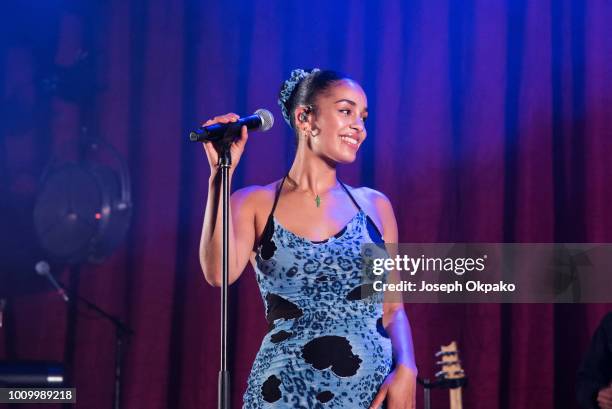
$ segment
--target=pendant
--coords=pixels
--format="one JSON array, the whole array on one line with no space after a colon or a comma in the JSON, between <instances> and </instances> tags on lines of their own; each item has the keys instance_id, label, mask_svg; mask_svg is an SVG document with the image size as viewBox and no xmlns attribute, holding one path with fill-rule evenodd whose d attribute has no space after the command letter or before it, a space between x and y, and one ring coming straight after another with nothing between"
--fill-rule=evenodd
<instances>
[{"instance_id":1,"label":"pendant","mask_svg":"<svg viewBox=\"0 0 612 409\"><path fill-rule=\"evenodd\" d=\"M321 200L318 194L315 199L315 200L317 207L320 207L320 200Z\"/></svg>"}]
</instances>

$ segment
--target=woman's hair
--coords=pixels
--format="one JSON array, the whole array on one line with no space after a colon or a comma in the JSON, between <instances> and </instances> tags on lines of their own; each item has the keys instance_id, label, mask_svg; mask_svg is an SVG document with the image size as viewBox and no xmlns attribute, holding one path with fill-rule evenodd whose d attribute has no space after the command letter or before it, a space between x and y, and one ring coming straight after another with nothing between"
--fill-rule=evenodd
<instances>
[{"instance_id":1,"label":"woman's hair","mask_svg":"<svg viewBox=\"0 0 612 409\"><path fill-rule=\"evenodd\" d=\"M330 70L322 70L315 68L310 70L296 69L291 72L290 78L284 81L281 87L279 94L278 102L285 120L297 133L297 129L294 122L294 117L293 113L298 106L306 106L316 112L315 100L317 96L329 89L335 82L346 79L351 80L351 78L341 72Z\"/></svg>"}]
</instances>

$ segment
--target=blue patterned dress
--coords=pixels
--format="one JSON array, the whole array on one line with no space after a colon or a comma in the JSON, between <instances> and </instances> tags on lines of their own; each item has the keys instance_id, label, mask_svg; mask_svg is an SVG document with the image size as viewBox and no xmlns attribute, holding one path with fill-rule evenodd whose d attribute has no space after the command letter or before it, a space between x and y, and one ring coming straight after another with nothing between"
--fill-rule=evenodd
<instances>
[{"instance_id":1,"label":"blue patterned dress","mask_svg":"<svg viewBox=\"0 0 612 409\"><path fill-rule=\"evenodd\" d=\"M362 268L361 245L367 243L385 244L374 222L363 211L345 186L341 184L357 208L357 213L340 232L324 241L315 242L293 234L277 222L273 215L285 178L277 190L273 207L256 253L256 277L266 309L266 317L270 329L263 339L252 368L244 397L243 409L277 408L308 409L341 408L368 408L385 378L393 368L391 342L382 325L382 294L362 291L364 283Z\"/></svg>"}]
</instances>

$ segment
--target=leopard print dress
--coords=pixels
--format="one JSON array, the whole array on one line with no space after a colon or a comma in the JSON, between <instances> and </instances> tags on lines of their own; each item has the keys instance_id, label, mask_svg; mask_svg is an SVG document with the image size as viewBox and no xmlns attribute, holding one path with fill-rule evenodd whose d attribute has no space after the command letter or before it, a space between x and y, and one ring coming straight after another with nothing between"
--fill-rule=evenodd
<instances>
[{"instance_id":1,"label":"leopard print dress","mask_svg":"<svg viewBox=\"0 0 612 409\"><path fill-rule=\"evenodd\" d=\"M394 368L391 342L382 325L382 294L364 291L361 250L364 243L376 243L386 256L381 234L372 220L365 214L344 184L342 186L358 209L355 215L340 232L324 241L315 242L296 235L283 227L273 216L283 184L284 178L277 190L273 207L256 253L256 277L265 306L269 330L263 339L251 370L243 400L243 409L278 408L287 409L368 408L385 378Z\"/></svg>"}]
</instances>

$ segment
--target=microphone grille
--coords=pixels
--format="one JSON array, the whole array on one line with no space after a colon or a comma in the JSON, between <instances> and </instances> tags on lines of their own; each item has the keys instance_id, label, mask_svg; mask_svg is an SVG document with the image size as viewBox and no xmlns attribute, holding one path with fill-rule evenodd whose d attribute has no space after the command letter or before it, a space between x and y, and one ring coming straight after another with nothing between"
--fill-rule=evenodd
<instances>
[{"instance_id":1,"label":"microphone grille","mask_svg":"<svg viewBox=\"0 0 612 409\"><path fill-rule=\"evenodd\" d=\"M255 115L258 115L261 119L262 123L259 129L261 131L266 131L270 129L273 125L274 123L274 118L271 112L265 109L257 109L259 110L255 111Z\"/></svg>"},{"instance_id":2,"label":"microphone grille","mask_svg":"<svg viewBox=\"0 0 612 409\"><path fill-rule=\"evenodd\" d=\"M43 275L47 274L50 272L50 268L49 264L45 261L38 261L35 266L35 271L38 273L36 274Z\"/></svg>"}]
</instances>

